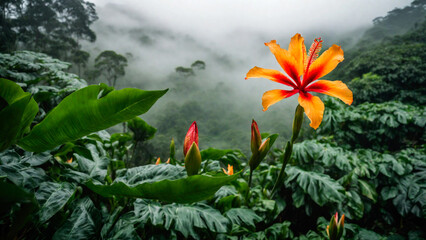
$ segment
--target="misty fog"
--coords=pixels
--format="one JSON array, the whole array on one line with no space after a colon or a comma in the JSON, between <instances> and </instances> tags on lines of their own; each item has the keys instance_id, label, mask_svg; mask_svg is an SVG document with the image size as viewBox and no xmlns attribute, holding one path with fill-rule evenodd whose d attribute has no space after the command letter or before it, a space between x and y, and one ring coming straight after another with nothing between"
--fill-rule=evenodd
<instances>
[{"instance_id":1,"label":"misty fog","mask_svg":"<svg viewBox=\"0 0 426 240\"><path fill-rule=\"evenodd\" d=\"M264 43L274 39L285 49L294 33L301 33L308 48L315 37L322 37L324 41L323 51L333 44L341 45L344 50L349 48L361 37L364 30L372 26L372 20L379 16L383 16L392 9L408 5L410 1L390 1L386 0L374 1L307 1L196 1L140 1L98 0L94 1L99 18L92 26L97 35L96 43L84 43L83 49L90 52L93 59L103 50L113 50L127 57L129 63L124 77L118 80L117 88L134 87L149 90L170 88L169 92L147 113L141 117L158 129L158 135L163 131L157 124L160 109L164 109L171 104L179 106L191 101L199 102L203 110L209 112L217 108L234 113L234 126L222 124L221 119L225 113L214 116L218 125L214 127L224 131L232 129L246 134L245 142L247 146L230 146L226 139L222 141L203 134L204 122L189 116L187 125L175 127L180 129L181 134L186 131L192 121L197 121L199 125L201 148L213 147L224 148L248 148L249 144L251 118L258 121L261 132L279 133L285 137L289 133L294 109L297 103L297 95L271 106L266 112L262 112L261 97L265 91L280 88L287 89L282 85L263 79L244 80L245 75L253 66L282 70ZM191 83L186 86L175 87L180 78L175 72L175 68L181 66L187 68L197 60L205 62L207 69L196 71ZM173 136L162 139L165 149ZM199 89L196 94L190 91L195 88ZM182 139L176 139L178 146ZM282 139L277 146L282 145Z\"/></svg>"}]
</instances>

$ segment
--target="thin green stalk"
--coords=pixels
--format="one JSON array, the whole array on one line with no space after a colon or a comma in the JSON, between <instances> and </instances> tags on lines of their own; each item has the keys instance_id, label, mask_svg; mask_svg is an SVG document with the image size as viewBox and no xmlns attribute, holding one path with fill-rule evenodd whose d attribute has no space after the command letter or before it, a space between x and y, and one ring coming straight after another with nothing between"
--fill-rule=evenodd
<instances>
[{"instance_id":1,"label":"thin green stalk","mask_svg":"<svg viewBox=\"0 0 426 240\"><path fill-rule=\"evenodd\" d=\"M252 178L253 169L250 168L250 172L248 184L248 189L246 195L246 201L248 205L249 202L249 195L251 186Z\"/></svg>"},{"instance_id":2,"label":"thin green stalk","mask_svg":"<svg viewBox=\"0 0 426 240\"><path fill-rule=\"evenodd\" d=\"M134 163L135 157L137 146L139 142L140 141L135 141L134 144L132 151L131 159L130 162L133 163ZM129 164L128 162L127 164Z\"/></svg>"},{"instance_id":3,"label":"thin green stalk","mask_svg":"<svg viewBox=\"0 0 426 240\"><path fill-rule=\"evenodd\" d=\"M285 172L285 168L290 159L290 157L292 153L293 145L291 142L292 141L288 141L286 146L285 151L283 158L283 164L278 177L276 181L272 190L271 195L273 195L279 186L279 185L283 180Z\"/></svg>"},{"instance_id":4,"label":"thin green stalk","mask_svg":"<svg viewBox=\"0 0 426 240\"><path fill-rule=\"evenodd\" d=\"M303 108L299 105L298 105L295 111L295 117L294 115L292 134L291 140L287 142L283 158L283 163L278 177L271 192L271 196L273 196L282 182L284 178L285 172L285 168L289 161L292 153L293 148L293 144L297 138L299 134L303 120L303 112L304 112Z\"/></svg>"}]
</instances>

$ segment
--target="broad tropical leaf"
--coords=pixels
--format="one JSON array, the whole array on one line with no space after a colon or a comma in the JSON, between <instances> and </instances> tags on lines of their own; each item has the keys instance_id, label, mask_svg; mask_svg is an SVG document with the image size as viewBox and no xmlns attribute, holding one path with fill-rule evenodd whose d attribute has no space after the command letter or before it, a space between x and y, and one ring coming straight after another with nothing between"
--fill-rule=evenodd
<instances>
[{"instance_id":1,"label":"broad tropical leaf","mask_svg":"<svg viewBox=\"0 0 426 240\"><path fill-rule=\"evenodd\" d=\"M93 203L90 198L86 197L78 201L71 215L59 229L54 234L52 239L56 240L71 239L75 240L78 239L95 239L100 226L100 220L101 216L99 211L98 211Z\"/></svg>"},{"instance_id":2,"label":"broad tropical leaf","mask_svg":"<svg viewBox=\"0 0 426 240\"><path fill-rule=\"evenodd\" d=\"M0 180L0 209L2 209L9 204L11 204L19 202L27 202L27 203L31 202L36 203L34 196L34 195L28 192L22 188L12 183L7 182L3 180Z\"/></svg>"},{"instance_id":3,"label":"broad tropical leaf","mask_svg":"<svg viewBox=\"0 0 426 240\"><path fill-rule=\"evenodd\" d=\"M137 217L145 224L149 222L154 226L158 225L162 225L164 224L165 214L163 210L162 205L158 202L150 200L142 199L137 199L134 204L134 212Z\"/></svg>"},{"instance_id":4,"label":"broad tropical leaf","mask_svg":"<svg viewBox=\"0 0 426 240\"><path fill-rule=\"evenodd\" d=\"M28 135L19 141L19 145L23 148L29 151L40 152L53 148L68 141L75 140L89 134L112 126L116 124L133 118L148 111L157 100L167 92L167 90L155 91L145 91L137 89L128 88L105 93L108 89L104 86L93 85L76 91L67 97L56 107L49 113L43 121L36 125Z\"/></svg>"},{"instance_id":5,"label":"broad tropical leaf","mask_svg":"<svg viewBox=\"0 0 426 240\"><path fill-rule=\"evenodd\" d=\"M233 149L221 149L209 148L200 152L202 157L203 161L210 160L217 160L224 164L225 166L229 164L235 167L233 168L240 169L241 167L241 160L242 160L246 158L244 154L239 150Z\"/></svg>"},{"instance_id":6,"label":"broad tropical leaf","mask_svg":"<svg viewBox=\"0 0 426 240\"><path fill-rule=\"evenodd\" d=\"M73 154L75 160L78 164L81 173L86 173L92 178L99 181L103 181L106 177L108 165L111 160L103 154L99 152L97 148L94 144L86 144L85 148L78 148L80 147L75 148L76 153Z\"/></svg>"},{"instance_id":7,"label":"broad tropical leaf","mask_svg":"<svg viewBox=\"0 0 426 240\"><path fill-rule=\"evenodd\" d=\"M48 179L43 169L30 167L29 164L21 163L11 163L6 165L0 165L0 176L5 176L12 182L17 185L26 189L32 189L36 188L43 182Z\"/></svg>"},{"instance_id":8,"label":"broad tropical leaf","mask_svg":"<svg viewBox=\"0 0 426 240\"><path fill-rule=\"evenodd\" d=\"M227 231L227 226L229 223L228 219L221 215L219 211L207 205L203 204L187 205L172 204L164 206L165 215L168 215L167 219L172 219L172 221L166 221L165 226L168 230L173 222L174 229L182 233L186 237L191 236L196 239L199 239L199 236L196 232L196 228L203 229L210 231L210 232L223 233Z\"/></svg>"},{"instance_id":9,"label":"broad tropical leaf","mask_svg":"<svg viewBox=\"0 0 426 240\"><path fill-rule=\"evenodd\" d=\"M255 223L256 223L262 220L262 218L256 214L253 210L249 209L241 208L232 208L225 213L225 217L226 217L234 224L240 225L243 226L251 227L251 229L255 229L256 228Z\"/></svg>"},{"instance_id":10,"label":"broad tropical leaf","mask_svg":"<svg viewBox=\"0 0 426 240\"><path fill-rule=\"evenodd\" d=\"M377 197L378 195L374 187L372 186L367 182L359 179L360 180L358 180L362 195L370 199L374 202L378 201L377 200Z\"/></svg>"},{"instance_id":11,"label":"broad tropical leaf","mask_svg":"<svg viewBox=\"0 0 426 240\"><path fill-rule=\"evenodd\" d=\"M218 174L213 176L209 175L195 175L188 177L180 178L184 168L167 164L161 165L151 165L138 167L139 173L134 176L130 173L127 179L124 177L118 177L115 182L110 185L105 185L89 180L86 184L91 190L105 197L119 196L154 199L168 202L185 203L197 202L212 197L220 187L229 183L238 177L239 173L229 176L222 174ZM155 171L164 173L155 176ZM147 178L147 176L154 176L153 178Z\"/></svg>"},{"instance_id":12,"label":"broad tropical leaf","mask_svg":"<svg viewBox=\"0 0 426 240\"><path fill-rule=\"evenodd\" d=\"M38 213L41 224L48 220L65 206L65 205L76 191L76 186L72 184L65 182L60 183L48 182L43 182L40 186L39 190L36 193L36 197L39 202L41 207Z\"/></svg>"},{"instance_id":13,"label":"broad tropical leaf","mask_svg":"<svg viewBox=\"0 0 426 240\"><path fill-rule=\"evenodd\" d=\"M38 111L38 106L32 97L30 93L25 93L20 86L13 82L12 81L0 78L0 99L4 100L7 105L2 109L0 105L0 152L6 149L18 139L28 128Z\"/></svg>"},{"instance_id":14,"label":"broad tropical leaf","mask_svg":"<svg viewBox=\"0 0 426 240\"><path fill-rule=\"evenodd\" d=\"M305 171L297 167L288 167L287 173L289 176L287 180L287 184L292 183L303 189L303 192L307 193L318 205L322 206L327 203L332 202L338 202L342 201L344 197L343 193L344 189L339 183L331 178L327 175L320 173L315 172ZM292 197L295 198L300 193L295 192ZM299 204L295 207L300 207L303 202L299 202Z\"/></svg>"}]
</instances>

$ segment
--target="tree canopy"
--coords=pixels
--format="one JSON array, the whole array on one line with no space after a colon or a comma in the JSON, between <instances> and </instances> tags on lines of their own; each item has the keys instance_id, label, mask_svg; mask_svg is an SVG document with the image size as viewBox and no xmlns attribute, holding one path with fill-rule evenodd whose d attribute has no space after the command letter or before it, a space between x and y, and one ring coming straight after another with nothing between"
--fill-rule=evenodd
<instances>
[{"instance_id":1,"label":"tree canopy","mask_svg":"<svg viewBox=\"0 0 426 240\"><path fill-rule=\"evenodd\" d=\"M83 0L34 0L30 1L20 0L5 0L0 2L0 52L10 52L19 49L31 50L46 53L52 56L66 60L72 55L72 50L80 49L78 41L84 39L92 42L96 40L96 34L90 29L90 25L98 19L94 4Z\"/></svg>"}]
</instances>

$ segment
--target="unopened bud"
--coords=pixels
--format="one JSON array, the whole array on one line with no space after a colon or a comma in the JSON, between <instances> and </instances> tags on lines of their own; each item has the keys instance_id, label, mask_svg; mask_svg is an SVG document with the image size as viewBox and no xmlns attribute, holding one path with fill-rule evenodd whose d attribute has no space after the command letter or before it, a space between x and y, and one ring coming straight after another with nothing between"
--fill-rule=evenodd
<instances>
[{"instance_id":1,"label":"unopened bud","mask_svg":"<svg viewBox=\"0 0 426 240\"><path fill-rule=\"evenodd\" d=\"M249 161L249 163L250 169L254 170L255 169L258 167L261 162L265 157L268 152L270 147L269 146L270 138L268 138L261 144L257 152L252 154L252 156Z\"/></svg>"},{"instance_id":2,"label":"unopened bud","mask_svg":"<svg viewBox=\"0 0 426 240\"><path fill-rule=\"evenodd\" d=\"M192 145L195 142L198 147L198 141L199 137L198 136L198 130L196 122L194 121L191 125L185 137L184 142L184 147L183 152L184 150L184 156L186 156L189 149Z\"/></svg>"},{"instance_id":3,"label":"unopened bud","mask_svg":"<svg viewBox=\"0 0 426 240\"><path fill-rule=\"evenodd\" d=\"M187 153L185 157L185 166L187 173L188 176L194 175L198 174L201 164L201 155L198 147L196 143L194 142L193 142Z\"/></svg>"},{"instance_id":4,"label":"unopened bud","mask_svg":"<svg viewBox=\"0 0 426 240\"><path fill-rule=\"evenodd\" d=\"M251 128L251 150L253 154L257 153L260 147L261 143L261 136L260 132L258 128L258 126L255 120L253 118Z\"/></svg>"},{"instance_id":5,"label":"unopened bud","mask_svg":"<svg viewBox=\"0 0 426 240\"><path fill-rule=\"evenodd\" d=\"M173 137L170 144L170 162L171 164L175 164L176 163L175 158L175 143Z\"/></svg>"},{"instance_id":6,"label":"unopened bud","mask_svg":"<svg viewBox=\"0 0 426 240\"><path fill-rule=\"evenodd\" d=\"M336 211L336 214L332 216L332 217L329 224L326 229L329 240L338 240L342 237L344 228L344 216L343 214L339 222L338 219L338 214Z\"/></svg>"},{"instance_id":7,"label":"unopened bud","mask_svg":"<svg viewBox=\"0 0 426 240\"><path fill-rule=\"evenodd\" d=\"M298 105L295 111L295 115L293 123L293 127L292 132L293 130L292 136L292 140L291 138L292 143L294 143L298 136L303 122L303 120L304 114L303 116L304 111L303 107L299 105Z\"/></svg>"},{"instance_id":8,"label":"unopened bud","mask_svg":"<svg viewBox=\"0 0 426 240\"><path fill-rule=\"evenodd\" d=\"M261 145L259 149L260 159L261 159L260 162L265 157L268 152L270 147L269 146L270 138L269 138L265 140Z\"/></svg>"}]
</instances>

